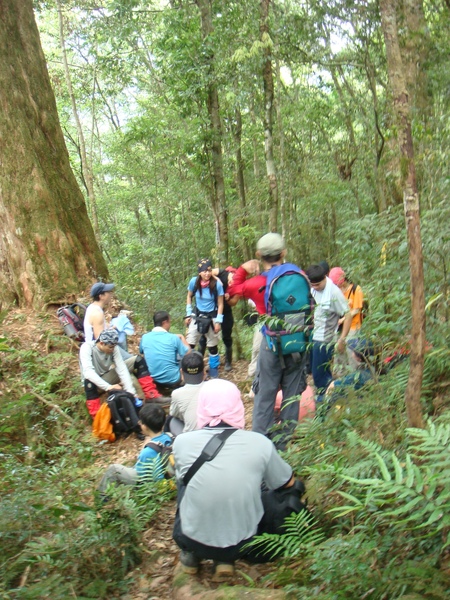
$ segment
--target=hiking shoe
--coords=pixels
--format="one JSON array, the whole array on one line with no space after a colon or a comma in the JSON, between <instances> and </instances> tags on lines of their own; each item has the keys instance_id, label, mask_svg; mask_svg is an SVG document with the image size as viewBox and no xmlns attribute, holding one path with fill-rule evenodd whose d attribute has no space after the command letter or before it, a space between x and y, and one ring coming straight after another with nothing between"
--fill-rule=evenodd
<instances>
[{"instance_id":1,"label":"hiking shoe","mask_svg":"<svg viewBox=\"0 0 450 600\"><path fill-rule=\"evenodd\" d=\"M234 563L226 563L214 561L213 565L214 567L214 573L211 581L218 582L224 582L228 581L234 577L235 572L234 567Z\"/></svg>"},{"instance_id":2,"label":"hiking shoe","mask_svg":"<svg viewBox=\"0 0 450 600\"><path fill-rule=\"evenodd\" d=\"M192 552L181 550L180 555L180 560L182 567L184 573L193 575L197 573L199 565L199 560Z\"/></svg>"},{"instance_id":3,"label":"hiking shoe","mask_svg":"<svg viewBox=\"0 0 450 600\"><path fill-rule=\"evenodd\" d=\"M224 368L225 371L228 372L232 370L232 368L233 368L231 363L227 362L226 361Z\"/></svg>"}]
</instances>

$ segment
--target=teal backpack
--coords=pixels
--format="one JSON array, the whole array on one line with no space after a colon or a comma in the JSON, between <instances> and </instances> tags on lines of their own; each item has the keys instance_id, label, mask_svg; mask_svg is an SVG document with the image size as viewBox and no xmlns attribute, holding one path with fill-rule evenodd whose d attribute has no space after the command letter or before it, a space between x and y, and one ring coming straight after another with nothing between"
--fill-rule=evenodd
<instances>
[{"instance_id":1,"label":"teal backpack","mask_svg":"<svg viewBox=\"0 0 450 600\"><path fill-rule=\"evenodd\" d=\"M262 331L270 348L279 355L285 355L305 352L307 345L309 332L312 328L312 315L313 299L311 294L309 281L305 273L298 267L290 262L274 267L262 274L267 278L264 298L266 311L268 317Z\"/></svg>"}]
</instances>

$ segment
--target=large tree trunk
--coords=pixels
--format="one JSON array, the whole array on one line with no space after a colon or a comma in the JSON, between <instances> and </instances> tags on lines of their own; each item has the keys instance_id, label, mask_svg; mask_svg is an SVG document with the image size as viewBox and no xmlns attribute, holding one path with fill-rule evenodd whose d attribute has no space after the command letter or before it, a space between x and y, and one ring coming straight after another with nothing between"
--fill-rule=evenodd
<instances>
[{"instance_id":1,"label":"large tree trunk","mask_svg":"<svg viewBox=\"0 0 450 600\"><path fill-rule=\"evenodd\" d=\"M34 17L31 0L0 0L0 143L1 151L0 174L0 300L7 302L16 301L19 305L42 306L42 303L59 302L76 295L98 276L107 277L107 268L99 249L88 217L84 200L70 167L69 160L58 118L56 106Z\"/></svg>"},{"instance_id":2,"label":"large tree trunk","mask_svg":"<svg viewBox=\"0 0 450 600\"><path fill-rule=\"evenodd\" d=\"M380 6L382 25L386 48L389 79L392 91L398 131L398 140L401 158L401 177L403 192L404 209L408 239L410 272L412 321L411 342L410 371L405 396L408 424L413 427L424 427L420 400L424 365L425 337L425 310L423 264L419 207L419 197L417 189L411 123L406 79L399 44L395 5L395 0L381 0Z\"/></svg>"},{"instance_id":3,"label":"large tree trunk","mask_svg":"<svg viewBox=\"0 0 450 600\"><path fill-rule=\"evenodd\" d=\"M276 231L278 227L278 193L277 176L273 148L273 121L274 99L274 83L271 57L273 45L270 37L269 28L269 16L270 0L261 0L260 5L260 36L262 45L264 50L263 71L264 97L264 127L266 170L268 179L269 191L269 227L271 231Z\"/></svg>"},{"instance_id":4,"label":"large tree trunk","mask_svg":"<svg viewBox=\"0 0 450 600\"><path fill-rule=\"evenodd\" d=\"M211 47L211 35L213 31L211 8L210 0L195 0L200 10L202 36L205 47L205 53L207 57L209 70L209 79L207 93L207 106L210 119L211 133L211 156L213 187L213 208L216 219L216 229L218 240L220 262L228 263L228 221L223 166L222 143L222 127L220 118L219 99L214 67L214 53Z\"/></svg>"}]
</instances>

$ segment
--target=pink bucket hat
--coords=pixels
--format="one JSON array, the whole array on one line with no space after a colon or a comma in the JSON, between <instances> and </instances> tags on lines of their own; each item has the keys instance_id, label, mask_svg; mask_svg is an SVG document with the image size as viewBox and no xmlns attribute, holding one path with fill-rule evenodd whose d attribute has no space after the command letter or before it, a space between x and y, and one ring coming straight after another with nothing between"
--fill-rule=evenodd
<instances>
[{"instance_id":1,"label":"pink bucket hat","mask_svg":"<svg viewBox=\"0 0 450 600\"><path fill-rule=\"evenodd\" d=\"M233 427L243 429L245 425L245 414L240 392L236 385L229 381L220 379L213 379L204 383L201 388L198 399L197 414L197 427L201 428L207 425L212 426L218 425L222 421Z\"/></svg>"},{"instance_id":2,"label":"pink bucket hat","mask_svg":"<svg viewBox=\"0 0 450 600\"><path fill-rule=\"evenodd\" d=\"M341 267L335 267L330 270L329 277L335 285L341 285L345 280L345 273Z\"/></svg>"}]
</instances>

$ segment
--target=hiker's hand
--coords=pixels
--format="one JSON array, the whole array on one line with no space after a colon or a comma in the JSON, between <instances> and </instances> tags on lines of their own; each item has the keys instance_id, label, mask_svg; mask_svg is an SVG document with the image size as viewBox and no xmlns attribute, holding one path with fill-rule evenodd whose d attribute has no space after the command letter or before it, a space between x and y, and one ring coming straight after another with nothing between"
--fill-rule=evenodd
<instances>
[{"instance_id":1,"label":"hiker's hand","mask_svg":"<svg viewBox=\"0 0 450 600\"><path fill-rule=\"evenodd\" d=\"M345 352L346 350L346 344L345 339L341 338L340 338L337 343L336 348L338 352L339 353L341 354Z\"/></svg>"},{"instance_id":2,"label":"hiker's hand","mask_svg":"<svg viewBox=\"0 0 450 600\"><path fill-rule=\"evenodd\" d=\"M115 390L120 390L122 389L122 385L120 384L114 384L113 386L112 384L108 391Z\"/></svg>"},{"instance_id":3,"label":"hiker's hand","mask_svg":"<svg viewBox=\"0 0 450 600\"><path fill-rule=\"evenodd\" d=\"M191 321L191 317L187 317L186 316L185 321L186 326L189 326Z\"/></svg>"},{"instance_id":4,"label":"hiker's hand","mask_svg":"<svg viewBox=\"0 0 450 600\"><path fill-rule=\"evenodd\" d=\"M216 334L220 333L221 329L221 324L216 322L215 324L214 322L214 331Z\"/></svg>"}]
</instances>

